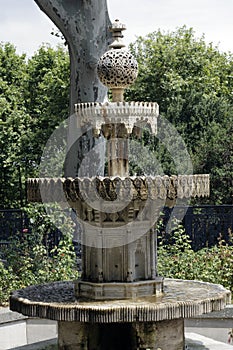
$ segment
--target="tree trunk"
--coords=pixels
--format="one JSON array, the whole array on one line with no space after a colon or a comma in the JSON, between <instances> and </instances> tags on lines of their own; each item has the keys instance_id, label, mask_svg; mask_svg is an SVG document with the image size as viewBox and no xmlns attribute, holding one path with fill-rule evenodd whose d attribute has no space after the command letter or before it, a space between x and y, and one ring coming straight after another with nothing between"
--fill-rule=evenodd
<instances>
[{"instance_id":1,"label":"tree trunk","mask_svg":"<svg viewBox=\"0 0 233 350\"><path fill-rule=\"evenodd\" d=\"M107 49L110 37L110 33L108 29L111 23L109 19L106 0L34 0L43 12L50 18L63 34L67 42L70 56L71 81L70 104L70 109L71 115L74 111L74 104L80 102L102 102L106 94L107 90L98 80L96 72L96 67L98 59Z\"/></svg>"},{"instance_id":2,"label":"tree trunk","mask_svg":"<svg viewBox=\"0 0 233 350\"><path fill-rule=\"evenodd\" d=\"M70 115L73 115L75 103L86 102L102 102L107 94L107 90L100 82L97 76L96 68L99 57L107 50L110 38L109 28L110 24L106 0L34 0L43 12L50 18L63 34L68 45L70 57ZM81 161L80 156L80 147L86 150L86 145L82 145L84 141L80 140L82 132L77 126L77 122L75 118L70 118L69 122L68 143L68 150L65 167L65 176L78 176L78 170ZM84 139L89 149L94 146L95 142L92 136L91 131Z\"/></svg>"}]
</instances>

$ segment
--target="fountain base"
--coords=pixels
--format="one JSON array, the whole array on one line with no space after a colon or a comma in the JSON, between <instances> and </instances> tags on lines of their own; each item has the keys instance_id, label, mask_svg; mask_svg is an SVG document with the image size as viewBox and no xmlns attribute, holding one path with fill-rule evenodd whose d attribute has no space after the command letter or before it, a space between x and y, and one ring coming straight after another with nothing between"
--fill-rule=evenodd
<instances>
[{"instance_id":1,"label":"fountain base","mask_svg":"<svg viewBox=\"0 0 233 350\"><path fill-rule=\"evenodd\" d=\"M157 322L153 322L141 323L143 322L125 323L95 324L75 322L58 322L58 329L59 339L58 337L59 350L81 350L85 349L92 350L132 350L145 349L156 350L161 349L184 350L184 324L183 319L175 319L173 320L169 320Z\"/></svg>"},{"instance_id":2,"label":"fountain base","mask_svg":"<svg viewBox=\"0 0 233 350\"><path fill-rule=\"evenodd\" d=\"M163 291L163 277L157 277L156 279L143 281L123 283L123 282L96 283L88 282L80 280L75 283L75 294L77 298L84 298L96 300L129 299L148 296L161 294Z\"/></svg>"},{"instance_id":3,"label":"fountain base","mask_svg":"<svg viewBox=\"0 0 233 350\"><path fill-rule=\"evenodd\" d=\"M223 309L231 300L231 293L220 285L201 282L169 279L164 279L164 292L157 295L117 300L96 300L76 299L74 282L54 282L36 286L32 286L13 292L10 299L10 309L31 317L45 318L58 321L59 350L87 350L124 349L131 350L144 349L156 350L160 349L183 350L185 346L183 324L184 318L191 318L206 313Z\"/></svg>"}]
</instances>

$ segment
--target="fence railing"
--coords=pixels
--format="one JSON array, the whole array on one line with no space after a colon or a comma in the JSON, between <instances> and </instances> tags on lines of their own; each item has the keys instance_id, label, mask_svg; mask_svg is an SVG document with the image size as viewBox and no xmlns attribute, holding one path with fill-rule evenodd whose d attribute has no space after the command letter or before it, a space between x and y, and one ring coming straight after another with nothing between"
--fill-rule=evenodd
<instances>
[{"instance_id":1,"label":"fence railing","mask_svg":"<svg viewBox=\"0 0 233 350\"><path fill-rule=\"evenodd\" d=\"M173 210L165 207L164 214L164 221L167 226L172 221L168 219L172 216L182 220L186 233L190 236L192 243L193 250L198 250L204 247L210 247L216 244L220 235L228 242L230 236L233 231L233 205L226 205L216 206L204 205L202 206L187 207L183 206L176 206ZM23 232L23 228L28 226L28 219L25 213L21 210L11 209L13 210L0 210L0 246L8 243L9 237L19 232ZM55 226L50 241L57 243L61 237L61 233ZM74 232L75 241L77 241L80 236L79 232ZM76 225L76 230L78 230L78 225Z\"/></svg>"},{"instance_id":2,"label":"fence railing","mask_svg":"<svg viewBox=\"0 0 233 350\"><path fill-rule=\"evenodd\" d=\"M10 237L18 232L22 232L24 227L25 227L29 226L27 225L28 219L22 210L18 209L11 209L9 210L0 210L0 249L4 246L8 244L9 240L9 236Z\"/></svg>"},{"instance_id":3,"label":"fence railing","mask_svg":"<svg viewBox=\"0 0 233 350\"><path fill-rule=\"evenodd\" d=\"M233 205L220 205L218 206L204 205L201 206L192 206L188 207L182 206L177 206L172 209L167 208L164 210L165 220L165 226L171 225L172 220L168 220L173 216L182 221L186 233L189 235L192 242L192 247L195 251L205 247L211 247L218 243L220 236L228 243L230 237L233 232ZM168 232L170 227L167 227Z\"/></svg>"}]
</instances>

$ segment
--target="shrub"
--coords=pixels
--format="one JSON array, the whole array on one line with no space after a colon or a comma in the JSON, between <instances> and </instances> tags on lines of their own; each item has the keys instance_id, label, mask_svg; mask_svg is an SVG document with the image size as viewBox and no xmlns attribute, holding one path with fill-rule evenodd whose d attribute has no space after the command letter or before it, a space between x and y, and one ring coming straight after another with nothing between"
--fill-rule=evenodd
<instances>
[{"instance_id":1,"label":"shrub","mask_svg":"<svg viewBox=\"0 0 233 350\"><path fill-rule=\"evenodd\" d=\"M41 205L29 205L25 210L29 218L29 227L23 229L23 232L18 232L18 234L10 238L9 246L4 252L6 263L0 263L0 305L5 305L8 301L9 296L12 290L23 288L30 285L62 280L70 280L78 277L78 272L76 266L76 256L73 245L72 238L72 223L65 219L61 211L53 211L61 223L60 228L62 232L62 237L57 245L51 248L49 242L49 235L55 228Z\"/></svg>"},{"instance_id":2,"label":"shrub","mask_svg":"<svg viewBox=\"0 0 233 350\"><path fill-rule=\"evenodd\" d=\"M221 235L219 237L219 241L217 245L211 248L205 248L198 251L194 252L191 246L191 242L190 238L186 233L182 225L176 220L174 220L174 226L168 238L163 235L159 237L158 260L158 270L159 274L165 277L192 280L199 280L223 285L224 287L233 291L233 249L231 232L229 232L230 238L229 244L224 241Z\"/></svg>"}]
</instances>

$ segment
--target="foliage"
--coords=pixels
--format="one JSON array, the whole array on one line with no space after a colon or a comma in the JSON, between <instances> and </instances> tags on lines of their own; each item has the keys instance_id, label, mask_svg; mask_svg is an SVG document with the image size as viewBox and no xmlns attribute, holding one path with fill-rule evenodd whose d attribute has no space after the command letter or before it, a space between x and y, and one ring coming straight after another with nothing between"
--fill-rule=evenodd
<instances>
[{"instance_id":1,"label":"foliage","mask_svg":"<svg viewBox=\"0 0 233 350\"><path fill-rule=\"evenodd\" d=\"M27 87L25 97L25 101L28 112L32 118L30 126L31 135L30 140L30 149L28 149L28 154L34 156L32 160L35 163L35 156L37 156L36 162L39 163L45 144L57 125L68 117L69 75L69 59L68 55L63 49L59 47L55 50L49 47L41 47L37 53L28 61L27 70L28 68L28 76Z\"/></svg>"},{"instance_id":2,"label":"foliage","mask_svg":"<svg viewBox=\"0 0 233 350\"><path fill-rule=\"evenodd\" d=\"M78 277L78 273L76 263L76 256L72 241L72 231L73 227L72 223L64 219L64 215L56 209L56 220L60 220L60 229L63 233L57 246L53 246L50 241L54 227L42 206L38 204L35 206L28 205L24 209L30 219L29 226L25 227L22 232L18 232L18 235L11 237L9 247L5 249L4 254L6 261L5 265L0 262L0 305L6 303L9 297L11 291L17 289L25 287L29 285L45 283L50 281L71 280Z\"/></svg>"},{"instance_id":3,"label":"foliage","mask_svg":"<svg viewBox=\"0 0 233 350\"><path fill-rule=\"evenodd\" d=\"M140 37L130 46L139 63L139 75L135 85L126 92L127 100L158 101L161 115L158 121L158 130L162 126L164 117L174 125L185 141L194 166L194 173L211 173L211 196L209 202L213 204L232 204L232 165L233 151L231 138L233 121L232 100L233 81L232 74L233 63L232 54L223 53L211 44L206 44L204 36L196 39L194 31L183 26L174 32L164 33L158 31L150 34L144 38ZM49 137L56 127L68 116L69 74L69 59L67 51L60 47L55 50L44 45L27 61L25 55L18 55L11 44L0 44L0 173L1 185L0 194L1 208L18 207L25 204L25 178L36 176L43 149ZM167 174L173 174L178 171L174 163L173 157L163 142L163 135L159 138L149 138L148 134L143 139L143 146L147 146L150 152L143 154L142 160L137 161L137 157L133 153L130 166L132 173L140 174L144 168L147 173L161 171ZM178 154L180 145L176 145L173 139L171 145L176 146Z\"/></svg>"},{"instance_id":4,"label":"foliage","mask_svg":"<svg viewBox=\"0 0 233 350\"><path fill-rule=\"evenodd\" d=\"M14 47L10 44L0 44L0 175L1 183L0 196L1 208L16 208L25 204L25 180L29 177L36 176L42 153L47 140L55 128L60 122L68 117L69 73L69 60L68 53L59 46L56 50L45 46L41 47L36 54L27 61L25 55L18 55Z\"/></svg>"},{"instance_id":5,"label":"foliage","mask_svg":"<svg viewBox=\"0 0 233 350\"><path fill-rule=\"evenodd\" d=\"M196 39L193 30L183 27L172 33L163 34L160 30L144 38L140 37L130 46L139 63L139 76L135 84L126 94L128 100L157 101L160 106L161 116L158 121L158 129L162 125L164 116L174 125L185 141L193 162L195 172L210 173L212 193L210 200L214 204L232 203L232 177L233 145L231 137L233 130L233 78L232 74L233 64L232 54L220 53L217 47L205 43L204 37ZM25 204L25 179L36 176L44 145L53 131L68 115L69 75L69 54L61 48L54 49L44 46L27 61L25 55L18 55L11 44L0 44L0 177L1 183L0 194L1 208L18 207ZM71 236L72 227L66 223L62 231L66 233L55 248L51 248L49 237L53 227L40 206L29 206L25 208L30 218L30 226L11 239L10 247L5 252L7 264L0 262L0 303L5 303L11 290L34 284L55 280L76 278L75 259ZM158 266L160 274L169 277L196 279L222 284L233 291L233 247L225 242L220 237L218 246L194 252L191 247L189 238L179 223L175 223L170 245L161 238L163 244L159 246ZM148 173L160 171L160 164L164 173L171 174L176 172L174 161L162 141L152 137L145 131L142 142L141 161L137 157L141 146L136 144L130 160L132 173ZM180 146L172 143L173 148ZM63 221L60 216L61 226Z\"/></svg>"},{"instance_id":6,"label":"foliage","mask_svg":"<svg viewBox=\"0 0 233 350\"><path fill-rule=\"evenodd\" d=\"M159 242L160 242L158 252L158 270L160 275L171 278L175 278L191 280L199 280L212 283L220 284L233 291L233 241L231 235L231 241L229 244L224 241L220 235L218 245L211 248L205 248L195 252L192 250L190 237L186 234L184 228L176 219L169 237L165 239L165 235L161 236Z\"/></svg>"},{"instance_id":7,"label":"foliage","mask_svg":"<svg viewBox=\"0 0 233 350\"><path fill-rule=\"evenodd\" d=\"M22 142L21 135L26 135L27 131L26 124L29 117L26 112L24 104L24 89L23 85L26 78L26 63L24 55L20 56L16 55L14 47L7 43L5 46L0 45L0 175L1 185L0 192L1 206L5 206L10 205L14 207L19 201L21 193L21 148ZM18 191L14 191L17 187Z\"/></svg>"},{"instance_id":8,"label":"foliage","mask_svg":"<svg viewBox=\"0 0 233 350\"><path fill-rule=\"evenodd\" d=\"M233 78L232 74L233 62L232 54L223 53L211 44L206 44L204 36L197 39L193 30L183 27L174 32L164 33L158 31L150 34L144 38L140 37L131 45L131 49L139 64L139 75L137 81L127 92L127 99L141 101L157 101L160 107L160 114L172 123L183 137L193 161L194 172L210 173L213 186L210 202L214 204L232 204L232 194L229 185L232 178L232 167L233 151L231 138L233 121L233 98L232 94L233 86ZM161 163L166 172L170 173L174 172L174 166L171 167L168 153L157 139L154 146L157 158Z\"/></svg>"}]
</instances>

